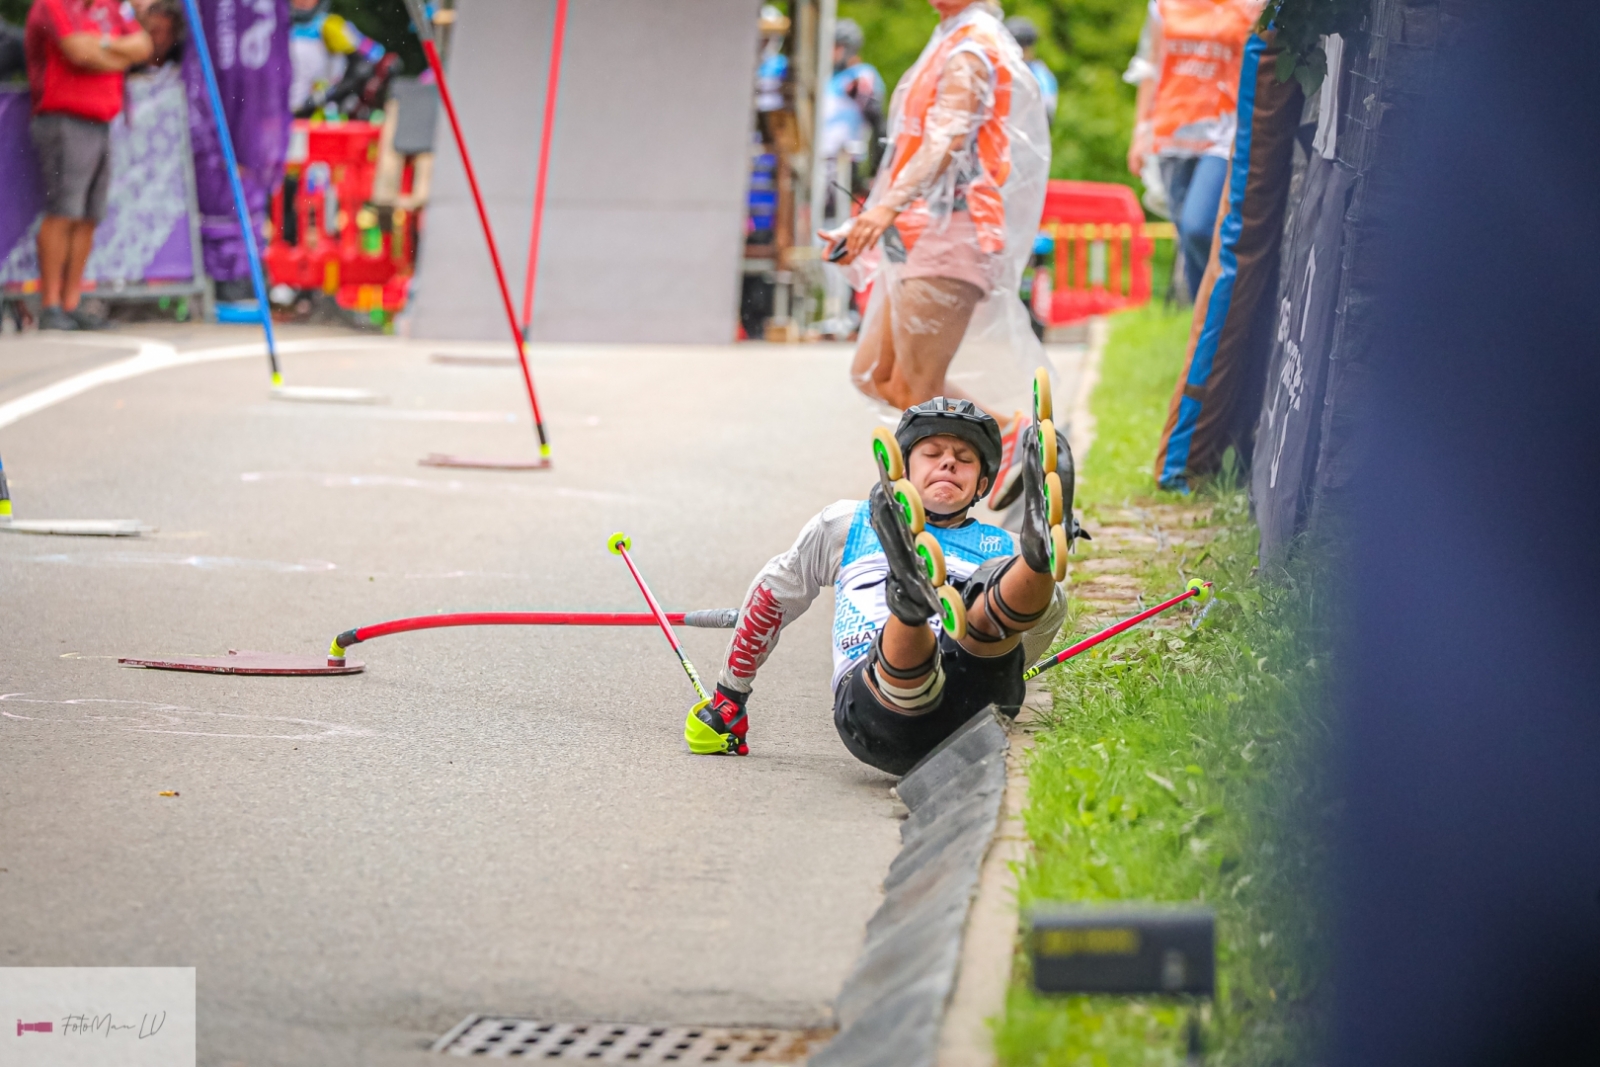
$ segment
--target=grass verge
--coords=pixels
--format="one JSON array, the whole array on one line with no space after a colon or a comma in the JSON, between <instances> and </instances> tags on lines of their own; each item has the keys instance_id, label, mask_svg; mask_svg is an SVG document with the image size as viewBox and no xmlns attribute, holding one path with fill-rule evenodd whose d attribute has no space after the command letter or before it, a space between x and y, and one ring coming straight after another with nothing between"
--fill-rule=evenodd
<instances>
[{"instance_id":1,"label":"grass verge","mask_svg":"<svg viewBox=\"0 0 1600 1067\"><path fill-rule=\"evenodd\" d=\"M1030 800L1024 815L1032 856L1018 875L1022 910L1039 901L1201 901L1217 909L1219 993L1207 1016L1208 1063L1275 1064L1309 1060L1317 1043L1325 998L1316 878L1327 803L1318 756L1325 732L1323 641L1304 574L1264 586L1254 576L1256 538L1242 490L1225 478L1188 498L1155 491L1149 467L1186 342L1189 316L1152 307L1116 319L1094 402L1098 436L1086 460L1080 500L1095 538L1074 560L1075 613L1064 641L1086 634L1143 603L1179 590L1195 574L1216 581L1217 597L1203 612L1188 605L1048 674L1055 710L1041 721L1029 760ZM1026 956L1019 954L1004 1016L996 1023L996 1052L1005 1065L1125 1065L1178 1063L1187 1005L1161 999L1043 998L1030 990Z\"/></svg>"}]
</instances>

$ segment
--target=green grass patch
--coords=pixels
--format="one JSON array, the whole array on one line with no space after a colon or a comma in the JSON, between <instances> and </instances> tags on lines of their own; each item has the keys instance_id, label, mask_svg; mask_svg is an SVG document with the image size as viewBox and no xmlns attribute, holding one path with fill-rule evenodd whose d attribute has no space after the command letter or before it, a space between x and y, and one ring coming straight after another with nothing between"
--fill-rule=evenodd
<instances>
[{"instance_id":1,"label":"green grass patch","mask_svg":"<svg viewBox=\"0 0 1600 1067\"><path fill-rule=\"evenodd\" d=\"M1178 500L1182 497L1157 491L1152 471L1158 440L1188 340L1191 310L1180 307L1168 309L1157 302L1114 317L1091 406L1095 419L1094 442L1083 463L1077 496L1080 506L1120 503L1137 498Z\"/></svg>"},{"instance_id":2,"label":"green grass patch","mask_svg":"<svg viewBox=\"0 0 1600 1067\"><path fill-rule=\"evenodd\" d=\"M1166 547L1138 559L1134 570L1151 600L1181 589L1186 576L1211 578L1218 594L1203 614L1186 603L1178 629L1141 627L1048 674L1055 701L1030 758L1030 802L1024 816L1033 856L1019 873L1019 903L1129 901L1204 902L1218 911L1219 994L1206 1018L1209 1064L1283 1064L1313 1061L1326 1005L1318 886L1328 805L1321 761L1327 717L1322 695L1327 667L1325 634L1304 568L1268 585L1254 576L1256 537L1243 492L1226 476L1187 499L1155 492L1149 465L1186 340L1187 316L1150 309L1117 318L1096 395L1097 437L1086 463L1085 498L1089 515L1169 526ZM1102 1067L1180 1062L1187 1006L1162 998L1041 997L1031 990L1025 955L1019 954L1005 1013L996 1023L996 1048L1002 1064ZM1180 501L1190 504L1183 516L1124 510Z\"/></svg>"}]
</instances>

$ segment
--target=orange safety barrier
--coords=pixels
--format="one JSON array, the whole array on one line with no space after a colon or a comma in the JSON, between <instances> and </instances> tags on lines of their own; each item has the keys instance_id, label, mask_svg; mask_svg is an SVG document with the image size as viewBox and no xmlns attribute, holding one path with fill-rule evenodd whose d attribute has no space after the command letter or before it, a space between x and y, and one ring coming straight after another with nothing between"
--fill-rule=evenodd
<instances>
[{"instance_id":1,"label":"orange safety barrier","mask_svg":"<svg viewBox=\"0 0 1600 1067\"><path fill-rule=\"evenodd\" d=\"M1039 270L1035 274L1032 304L1035 315L1049 326L1058 326L1147 303L1151 293L1151 261L1154 245L1140 202L1132 189L1120 184L1052 179L1048 186L1040 229L1053 237L1054 245L1049 271Z\"/></svg>"},{"instance_id":2,"label":"orange safety barrier","mask_svg":"<svg viewBox=\"0 0 1600 1067\"><path fill-rule=\"evenodd\" d=\"M403 308L413 270L416 229L415 214L396 208L384 219L368 204L376 172L381 124L351 121L332 123L297 120L294 124L284 187L274 194L270 205L271 238L263 257L271 284L302 290L321 289L349 311L391 313ZM286 191L293 194L286 207Z\"/></svg>"}]
</instances>

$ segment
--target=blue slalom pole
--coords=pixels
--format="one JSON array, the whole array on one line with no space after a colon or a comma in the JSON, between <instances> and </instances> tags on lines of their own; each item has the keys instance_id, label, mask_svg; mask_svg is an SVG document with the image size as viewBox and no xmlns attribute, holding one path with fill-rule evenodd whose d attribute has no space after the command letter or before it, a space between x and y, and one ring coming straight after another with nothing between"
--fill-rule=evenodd
<instances>
[{"instance_id":1,"label":"blue slalom pole","mask_svg":"<svg viewBox=\"0 0 1600 1067\"><path fill-rule=\"evenodd\" d=\"M238 171L238 165L230 130L226 118L203 24L196 0L183 0L191 35L203 70L211 109L225 161L232 197L246 245L252 283L260 312L270 362L272 387L276 388L283 384L277 353L268 300L256 237Z\"/></svg>"}]
</instances>

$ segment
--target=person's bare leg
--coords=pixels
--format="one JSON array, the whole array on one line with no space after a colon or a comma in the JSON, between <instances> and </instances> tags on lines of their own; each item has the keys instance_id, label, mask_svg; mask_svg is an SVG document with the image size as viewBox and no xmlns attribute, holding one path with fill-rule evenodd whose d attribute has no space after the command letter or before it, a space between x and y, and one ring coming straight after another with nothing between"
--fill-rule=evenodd
<instances>
[{"instance_id":1,"label":"person's bare leg","mask_svg":"<svg viewBox=\"0 0 1600 1067\"><path fill-rule=\"evenodd\" d=\"M888 324L891 317L887 299L875 307L869 306L868 313L862 326L850 372L852 381L860 392L871 398L894 403L884 392L884 384L891 379L896 363L891 331Z\"/></svg>"},{"instance_id":2,"label":"person's bare leg","mask_svg":"<svg viewBox=\"0 0 1600 1067\"><path fill-rule=\"evenodd\" d=\"M884 397L899 407L909 407L941 395L962 399L972 399L946 381L946 373L963 339L975 307L982 298L982 292L973 284L953 278L920 277L902 280L895 293L890 318L893 347L898 357L891 377L883 386Z\"/></svg>"},{"instance_id":3,"label":"person's bare leg","mask_svg":"<svg viewBox=\"0 0 1600 1067\"><path fill-rule=\"evenodd\" d=\"M901 671L913 669L925 663L930 666L927 672L914 678L892 680L895 686L908 689L916 688L928 680L936 664L937 636L929 624L910 625L891 615L886 621L882 634L879 656L890 667ZM883 699L883 694L879 691L878 696L885 707L896 710L892 702ZM870 688L877 689L869 672L867 679ZM902 714L912 715L918 712L901 710Z\"/></svg>"},{"instance_id":4,"label":"person's bare leg","mask_svg":"<svg viewBox=\"0 0 1600 1067\"><path fill-rule=\"evenodd\" d=\"M61 306L68 260L72 227L77 220L56 216L46 216L41 222L37 239L39 264L41 305L45 307Z\"/></svg>"},{"instance_id":5,"label":"person's bare leg","mask_svg":"<svg viewBox=\"0 0 1600 1067\"><path fill-rule=\"evenodd\" d=\"M991 594L979 597L967 610L968 636L961 640L962 647L978 657L993 657L1009 653L1020 641L1021 633L1037 620L1016 619L1001 610ZM999 598L1005 605L1022 614L1029 615L1044 611L1050 603L1055 591L1055 584L1051 575L1033 571L1019 554L999 580ZM975 640L969 633L975 628L992 637L1008 631L1014 635L998 642L983 642Z\"/></svg>"},{"instance_id":6,"label":"person's bare leg","mask_svg":"<svg viewBox=\"0 0 1600 1067\"><path fill-rule=\"evenodd\" d=\"M80 301L83 276L87 260L91 252L96 224L90 220L71 220L68 251L61 294L61 306L68 312L76 309Z\"/></svg>"}]
</instances>

